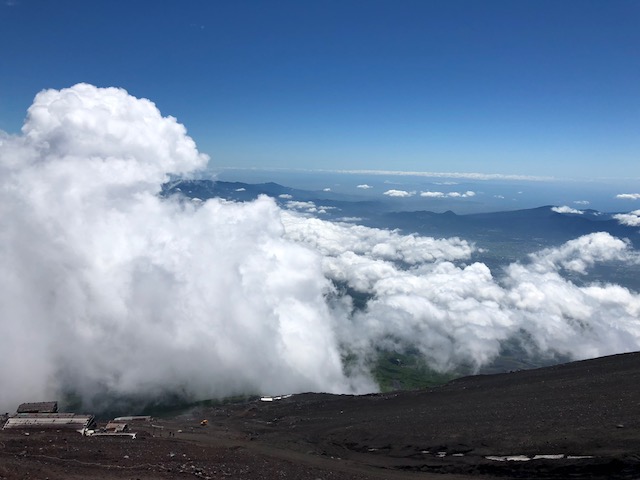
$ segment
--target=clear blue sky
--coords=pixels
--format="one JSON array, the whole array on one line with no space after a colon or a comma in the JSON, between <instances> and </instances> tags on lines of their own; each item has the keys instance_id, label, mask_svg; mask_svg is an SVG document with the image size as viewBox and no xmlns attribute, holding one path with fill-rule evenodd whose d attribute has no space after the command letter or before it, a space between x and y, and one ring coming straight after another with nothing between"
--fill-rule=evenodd
<instances>
[{"instance_id":1,"label":"clear blue sky","mask_svg":"<svg viewBox=\"0 0 640 480\"><path fill-rule=\"evenodd\" d=\"M61 88L81 82L126 88L134 96L151 98L165 115L173 115L183 122L200 147L219 166L474 172L573 177L640 177L640 0L567 1L553 0L466 1L388 0L338 1L148 0L0 0L0 130L17 133L34 95L43 88Z\"/></svg>"}]
</instances>

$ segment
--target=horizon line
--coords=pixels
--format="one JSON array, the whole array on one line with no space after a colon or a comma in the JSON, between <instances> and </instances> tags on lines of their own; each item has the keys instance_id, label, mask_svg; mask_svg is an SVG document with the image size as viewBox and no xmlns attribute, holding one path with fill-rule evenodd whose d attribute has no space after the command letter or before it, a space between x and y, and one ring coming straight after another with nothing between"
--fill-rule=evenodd
<instances>
[{"instance_id":1,"label":"horizon line","mask_svg":"<svg viewBox=\"0 0 640 480\"><path fill-rule=\"evenodd\" d=\"M212 172L226 170L276 172L322 173L331 173L348 175L405 176L432 178L442 178L465 179L484 181L495 180L549 182L587 182L610 181L640 181L640 177L601 177L579 178L533 175L471 172L443 172L363 169L313 169L282 167L267 167L257 166L249 167L227 166L216 165L218 166L207 166L204 171Z\"/></svg>"},{"instance_id":2,"label":"horizon line","mask_svg":"<svg viewBox=\"0 0 640 480\"><path fill-rule=\"evenodd\" d=\"M409 176L413 176L437 178L463 178L479 180L518 180L541 181L560 181L558 177L526 175L491 173L469 172L441 172L419 171L387 170L365 169L312 169L281 167L249 167L215 166L208 169L231 170L264 171L281 171L315 173L331 173L353 175L363 174L370 175Z\"/></svg>"}]
</instances>

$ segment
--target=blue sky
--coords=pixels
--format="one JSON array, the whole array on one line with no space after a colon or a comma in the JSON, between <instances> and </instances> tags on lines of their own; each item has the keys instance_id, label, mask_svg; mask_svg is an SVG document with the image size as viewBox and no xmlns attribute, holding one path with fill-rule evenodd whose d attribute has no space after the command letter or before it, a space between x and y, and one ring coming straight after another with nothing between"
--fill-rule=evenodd
<instances>
[{"instance_id":1,"label":"blue sky","mask_svg":"<svg viewBox=\"0 0 640 480\"><path fill-rule=\"evenodd\" d=\"M327 169L373 169L445 172L475 172L577 178L640 177L640 1L348 1L164 1L0 0L0 129L16 134L35 93L44 88L62 88L81 82L126 88L133 95L152 99L164 114L177 117L217 167L235 167Z\"/></svg>"}]
</instances>

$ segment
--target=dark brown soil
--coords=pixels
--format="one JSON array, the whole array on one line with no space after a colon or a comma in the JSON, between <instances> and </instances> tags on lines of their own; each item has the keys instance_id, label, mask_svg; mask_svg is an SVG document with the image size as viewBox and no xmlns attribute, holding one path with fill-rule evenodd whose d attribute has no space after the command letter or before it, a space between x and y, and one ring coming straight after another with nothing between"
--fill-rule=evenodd
<instances>
[{"instance_id":1,"label":"dark brown soil","mask_svg":"<svg viewBox=\"0 0 640 480\"><path fill-rule=\"evenodd\" d=\"M185 478L292 479L381 479L544 478L551 479L578 478L640 478L640 353L634 353L515 373L463 378L431 390L354 397L319 394L303 394L272 402L254 402L214 408L198 408L176 417L133 426L139 438L84 437L75 432L40 430L0 432L0 479L34 478L171 479ZM491 459L486 457L552 455L564 454L564 458L518 461ZM208 419L208 426L200 426L201 419Z\"/></svg>"}]
</instances>

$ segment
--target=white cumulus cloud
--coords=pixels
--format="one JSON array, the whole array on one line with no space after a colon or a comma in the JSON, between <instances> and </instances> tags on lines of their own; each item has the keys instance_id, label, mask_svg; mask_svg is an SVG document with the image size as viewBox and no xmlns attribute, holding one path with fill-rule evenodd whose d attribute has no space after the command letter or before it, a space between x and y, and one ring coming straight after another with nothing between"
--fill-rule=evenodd
<instances>
[{"instance_id":1,"label":"white cumulus cloud","mask_svg":"<svg viewBox=\"0 0 640 480\"><path fill-rule=\"evenodd\" d=\"M620 224L628 226L635 227L640 226L640 210L636 210L625 214L618 214L612 215Z\"/></svg>"},{"instance_id":2,"label":"white cumulus cloud","mask_svg":"<svg viewBox=\"0 0 640 480\"><path fill-rule=\"evenodd\" d=\"M394 197L404 198L409 197L415 195L415 192L411 192L403 190L392 189L385 191L383 194L387 196Z\"/></svg>"},{"instance_id":3,"label":"white cumulus cloud","mask_svg":"<svg viewBox=\"0 0 640 480\"><path fill-rule=\"evenodd\" d=\"M580 210L572 208L568 206L561 206L559 207L553 207L550 209L554 212L562 214L575 214L582 215L584 212Z\"/></svg>"},{"instance_id":4,"label":"white cumulus cloud","mask_svg":"<svg viewBox=\"0 0 640 480\"><path fill-rule=\"evenodd\" d=\"M420 197L435 198L464 198L473 197L477 194L473 191L459 192L447 192L447 193L439 191L424 191L420 193Z\"/></svg>"},{"instance_id":5,"label":"white cumulus cloud","mask_svg":"<svg viewBox=\"0 0 640 480\"><path fill-rule=\"evenodd\" d=\"M624 194L620 194L616 195L616 198L621 199L637 200L640 199L640 193L622 193Z\"/></svg>"},{"instance_id":6,"label":"white cumulus cloud","mask_svg":"<svg viewBox=\"0 0 640 480\"><path fill-rule=\"evenodd\" d=\"M369 189L373 188L373 187L367 184L360 184L355 188L364 189Z\"/></svg>"},{"instance_id":7,"label":"white cumulus cloud","mask_svg":"<svg viewBox=\"0 0 640 480\"><path fill-rule=\"evenodd\" d=\"M421 197L438 198L443 198L447 195L443 192L437 191L422 191L420 195Z\"/></svg>"},{"instance_id":8,"label":"white cumulus cloud","mask_svg":"<svg viewBox=\"0 0 640 480\"><path fill-rule=\"evenodd\" d=\"M569 241L557 248L545 249L530 256L538 271L556 271L560 269L564 269L579 273L585 273L587 269L600 262L625 261L637 262L639 258L637 253L632 251L628 241L619 239L604 232L598 232Z\"/></svg>"}]
</instances>

